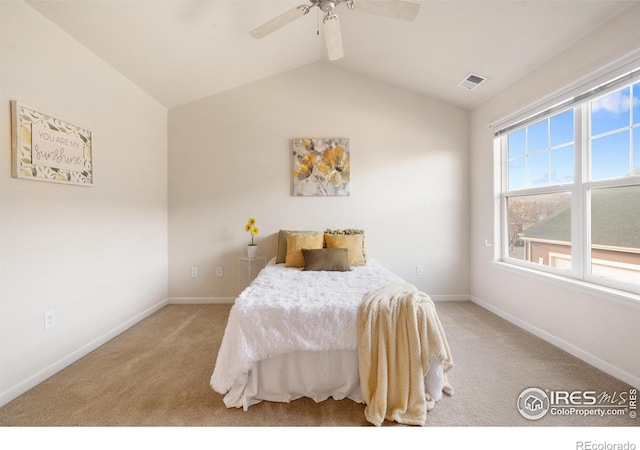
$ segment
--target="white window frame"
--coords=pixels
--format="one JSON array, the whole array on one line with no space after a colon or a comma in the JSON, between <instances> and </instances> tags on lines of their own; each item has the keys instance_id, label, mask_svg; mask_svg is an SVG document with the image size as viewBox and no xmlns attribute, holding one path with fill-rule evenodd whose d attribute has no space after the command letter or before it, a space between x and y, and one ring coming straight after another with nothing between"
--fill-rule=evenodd
<instances>
[{"instance_id":1,"label":"white window frame","mask_svg":"<svg viewBox=\"0 0 640 450\"><path fill-rule=\"evenodd\" d=\"M631 175L613 179L589 181L589 173L591 149L590 129L591 105L592 100L633 84L640 83L640 61L631 70L622 74L617 81L605 81L604 84L593 86L587 91L553 105L545 104L545 108L540 108L518 122L513 120L509 126L494 127L499 158L500 194L500 220L497 234L500 238L500 251L497 256L501 262L511 265L609 288L634 294L640 294L640 285L595 276L591 274L592 263L590 235L590 189L632 186L640 186L640 175ZM572 267L570 271L509 257L509 238L507 206L507 198L549 193L571 192L571 253ZM508 191L508 135L540 120L563 113L569 109L574 109L574 178L573 183L562 184ZM630 139L634 139L632 130ZM622 66L628 70L629 66Z\"/></svg>"}]
</instances>

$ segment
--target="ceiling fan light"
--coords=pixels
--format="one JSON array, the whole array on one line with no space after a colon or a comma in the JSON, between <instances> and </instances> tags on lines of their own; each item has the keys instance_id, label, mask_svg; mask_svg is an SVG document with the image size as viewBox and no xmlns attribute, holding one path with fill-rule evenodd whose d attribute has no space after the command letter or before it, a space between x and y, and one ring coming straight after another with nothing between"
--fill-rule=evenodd
<instances>
[{"instance_id":1,"label":"ceiling fan light","mask_svg":"<svg viewBox=\"0 0 640 450\"><path fill-rule=\"evenodd\" d=\"M335 7L336 6L334 2L329 0L322 0L324 1L320 1L319 6L320 9L324 12L328 13L332 11Z\"/></svg>"}]
</instances>

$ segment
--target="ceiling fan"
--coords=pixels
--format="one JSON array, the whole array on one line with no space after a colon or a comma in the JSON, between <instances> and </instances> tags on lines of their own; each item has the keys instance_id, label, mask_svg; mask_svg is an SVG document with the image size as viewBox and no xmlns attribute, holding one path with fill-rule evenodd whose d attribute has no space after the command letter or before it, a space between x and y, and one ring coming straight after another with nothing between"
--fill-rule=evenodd
<instances>
[{"instance_id":1,"label":"ceiling fan","mask_svg":"<svg viewBox=\"0 0 640 450\"><path fill-rule=\"evenodd\" d=\"M315 7L326 14L323 20L323 26L329 60L337 60L344 56L341 34L338 16L333 11L340 3L345 3L350 10L365 12L408 21L415 19L420 9L420 4L396 0L384 1L369 0L309 0L310 4L301 5L287 11L250 32L251 36L258 39L262 38L307 14Z\"/></svg>"}]
</instances>

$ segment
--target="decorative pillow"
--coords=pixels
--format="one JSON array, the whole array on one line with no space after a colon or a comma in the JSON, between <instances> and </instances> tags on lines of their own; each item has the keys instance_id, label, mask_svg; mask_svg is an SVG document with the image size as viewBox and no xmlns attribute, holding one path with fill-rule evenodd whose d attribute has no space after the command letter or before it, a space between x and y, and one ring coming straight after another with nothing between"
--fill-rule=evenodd
<instances>
[{"instance_id":1,"label":"decorative pillow","mask_svg":"<svg viewBox=\"0 0 640 450\"><path fill-rule=\"evenodd\" d=\"M304 260L304 271L349 271L350 269L348 258L348 250L345 248L325 248L321 249L302 249Z\"/></svg>"},{"instance_id":2,"label":"decorative pillow","mask_svg":"<svg viewBox=\"0 0 640 450\"><path fill-rule=\"evenodd\" d=\"M360 266L365 265L365 261L363 253L363 234L346 235L326 234L324 236L327 248L346 248L348 251L348 258L350 266Z\"/></svg>"},{"instance_id":3,"label":"decorative pillow","mask_svg":"<svg viewBox=\"0 0 640 450\"><path fill-rule=\"evenodd\" d=\"M300 231L284 230L280 230L278 237L278 245L276 258L275 262L276 264L285 263L286 259L287 251L287 238L286 233L317 233L314 231Z\"/></svg>"},{"instance_id":4,"label":"decorative pillow","mask_svg":"<svg viewBox=\"0 0 640 450\"><path fill-rule=\"evenodd\" d=\"M361 229L348 228L346 229L334 229L336 230L329 229L325 230L325 234L340 235L354 235L359 234L363 236L362 243L363 241L363 247L362 251L365 263L368 258L368 252L366 244L365 230Z\"/></svg>"},{"instance_id":5,"label":"decorative pillow","mask_svg":"<svg viewBox=\"0 0 640 450\"><path fill-rule=\"evenodd\" d=\"M323 233L293 233L289 232L286 234L287 238L287 250L285 262L285 267L304 267L304 258L302 253L302 249L323 249Z\"/></svg>"}]
</instances>

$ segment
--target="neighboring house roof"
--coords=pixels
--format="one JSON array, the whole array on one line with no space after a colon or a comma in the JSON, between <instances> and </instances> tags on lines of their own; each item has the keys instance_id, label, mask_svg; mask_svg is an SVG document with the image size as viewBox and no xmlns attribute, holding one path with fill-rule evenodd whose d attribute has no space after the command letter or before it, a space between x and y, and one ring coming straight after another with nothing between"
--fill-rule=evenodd
<instances>
[{"instance_id":1,"label":"neighboring house roof","mask_svg":"<svg viewBox=\"0 0 640 450\"><path fill-rule=\"evenodd\" d=\"M627 248L640 248L640 188L635 187L599 189L592 190L592 244L596 245ZM571 238L570 227L570 210L568 208L550 216L525 230L522 235L524 239L570 242Z\"/></svg>"}]
</instances>

